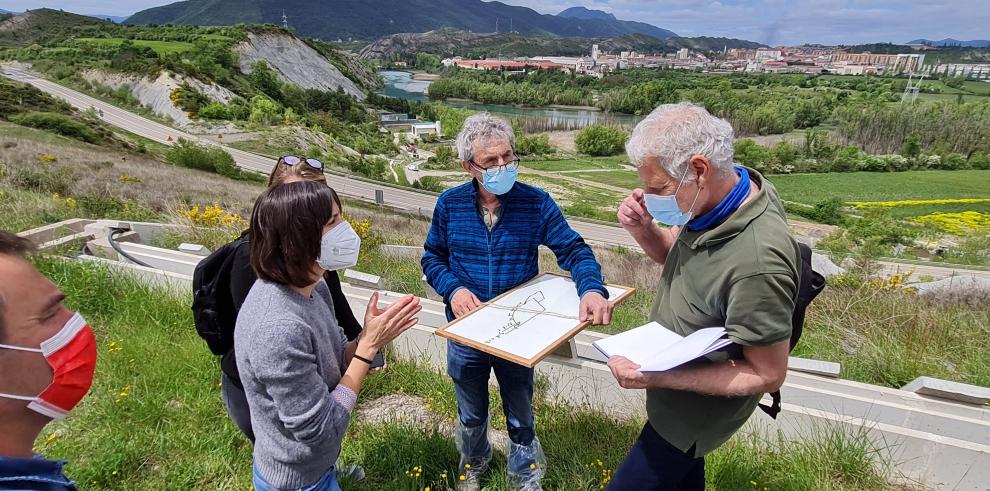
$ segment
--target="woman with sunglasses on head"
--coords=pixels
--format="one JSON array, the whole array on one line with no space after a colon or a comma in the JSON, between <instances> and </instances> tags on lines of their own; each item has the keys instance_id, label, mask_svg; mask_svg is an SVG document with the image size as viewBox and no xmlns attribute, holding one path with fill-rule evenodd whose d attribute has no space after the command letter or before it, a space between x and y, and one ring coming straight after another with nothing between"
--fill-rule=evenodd
<instances>
[{"instance_id":1,"label":"woman with sunglasses on head","mask_svg":"<svg viewBox=\"0 0 990 491\"><path fill-rule=\"evenodd\" d=\"M248 439L254 442L255 438L252 430L249 408L237 368L236 352L232 347L221 359L221 395L230 418ZM257 277L251 266L250 257L250 235L248 229L234 244L235 248L230 269L229 285L230 299L235 320L242 305ZM280 158L270 173L268 180L268 188L286 183L302 181L312 181L326 185L322 161L294 156L285 156ZM324 278L330 291L337 324L343 329L348 340L355 340L361 331L361 325L355 317L343 293L340 280L336 271L326 271ZM337 208L342 210L341 202L337 194L331 188L331 193ZM383 361L380 354L375 359L376 365L380 365Z\"/></svg>"},{"instance_id":2,"label":"woman with sunglasses on head","mask_svg":"<svg viewBox=\"0 0 990 491\"><path fill-rule=\"evenodd\" d=\"M254 436L254 487L258 490L338 490L335 465L359 390L377 351L419 321L414 317L421 309L418 299L410 294L383 310L377 307L378 293L373 294L365 315L364 329L355 341L348 342L336 321L333 302L323 274L355 264L357 258L352 249L361 242L349 224L342 220L331 189L320 182L304 181L277 185L265 191L257 200L251 218L251 264L258 277L241 307L234 336L238 367L249 405Z\"/></svg>"}]
</instances>

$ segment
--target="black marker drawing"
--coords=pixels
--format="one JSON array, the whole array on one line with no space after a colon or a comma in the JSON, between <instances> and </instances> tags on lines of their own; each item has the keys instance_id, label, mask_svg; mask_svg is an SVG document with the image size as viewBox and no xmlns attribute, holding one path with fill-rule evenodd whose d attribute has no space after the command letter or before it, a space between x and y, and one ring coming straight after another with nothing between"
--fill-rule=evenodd
<instances>
[{"instance_id":1,"label":"black marker drawing","mask_svg":"<svg viewBox=\"0 0 990 491\"><path fill-rule=\"evenodd\" d=\"M526 300L513 307L509 308L510 312L507 323L499 329L498 334L486 341L489 344L498 339L519 329L520 327L546 311L546 307L541 303L546 300L542 291L537 291L526 298Z\"/></svg>"}]
</instances>

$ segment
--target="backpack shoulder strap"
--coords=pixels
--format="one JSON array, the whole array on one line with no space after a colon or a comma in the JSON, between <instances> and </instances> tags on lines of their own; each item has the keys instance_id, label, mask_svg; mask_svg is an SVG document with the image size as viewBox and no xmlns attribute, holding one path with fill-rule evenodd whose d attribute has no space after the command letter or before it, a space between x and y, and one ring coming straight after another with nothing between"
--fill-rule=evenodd
<instances>
[{"instance_id":1,"label":"backpack shoulder strap","mask_svg":"<svg viewBox=\"0 0 990 491\"><path fill-rule=\"evenodd\" d=\"M826 285L825 277L812 268L812 250L808 245L798 242L801 262L800 266L801 270L800 279L792 319L792 334L790 340L790 351L795 347L803 333L803 328L807 309L810 304L822 291ZM774 420L781 410L781 399L780 390L770 393L773 402L769 406L762 403L758 406Z\"/></svg>"}]
</instances>

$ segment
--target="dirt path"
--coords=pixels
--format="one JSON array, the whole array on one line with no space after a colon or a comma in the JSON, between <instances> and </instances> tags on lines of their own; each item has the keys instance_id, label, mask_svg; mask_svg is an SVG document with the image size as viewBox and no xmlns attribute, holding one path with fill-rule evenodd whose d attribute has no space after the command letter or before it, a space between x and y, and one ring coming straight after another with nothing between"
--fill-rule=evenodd
<instances>
[{"instance_id":1,"label":"dirt path","mask_svg":"<svg viewBox=\"0 0 990 491\"><path fill-rule=\"evenodd\" d=\"M538 175L544 177L559 179L581 185L595 187L606 190L617 192L623 195L627 194L631 191L625 188L568 176L557 172L539 171L523 167L519 167L522 173Z\"/></svg>"}]
</instances>

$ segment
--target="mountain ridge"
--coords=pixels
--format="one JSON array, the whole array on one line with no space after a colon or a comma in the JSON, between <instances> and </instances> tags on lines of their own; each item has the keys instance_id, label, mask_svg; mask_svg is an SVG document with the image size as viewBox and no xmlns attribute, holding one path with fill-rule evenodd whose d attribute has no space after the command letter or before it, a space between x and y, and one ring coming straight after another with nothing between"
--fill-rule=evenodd
<instances>
[{"instance_id":1,"label":"mountain ridge","mask_svg":"<svg viewBox=\"0 0 990 491\"><path fill-rule=\"evenodd\" d=\"M331 40L352 38L369 39L404 32L426 32L446 27L471 32L515 31L526 35L546 35L566 37L608 37L636 33L646 34L662 39L677 35L671 31L640 22L598 18L584 19L541 14L530 8L505 4L497 1L467 0L327 0L317 5L307 0L187 0L139 11L126 20L127 24L166 24L223 25L267 23L281 25L284 10L289 26L302 36Z\"/></svg>"},{"instance_id":2,"label":"mountain ridge","mask_svg":"<svg viewBox=\"0 0 990 491\"><path fill-rule=\"evenodd\" d=\"M601 19L618 20L613 14L598 10L594 10L579 6L575 6L564 10L557 14L558 17L563 17L583 19Z\"/></svg>"},{"instance_id":3,"label":"mountain ridge","mask_svg":"<svg viewBox=\"0 0 990 491\"><path fill-rule=\"evenodd\" d=\"M733 39L705 37L690 38L674 37L663 40L644 34L633 34L604 38L562 38L526 36L515 33L474 33L462 31L438 30L422 33L398 33L381 37L361 49L358 56L363 59L414 59L417 52L424 52L445 56L461 56L471 58L533 56L581 56L590 53L592 44L598 44L601 52L617 54L622 51L635 51L646 54L674 52L683 47L698 51L720 51L724 48L755 48L765 46L751 41Z\"/></svg>"},{"instance_id":4,"label":"mountain ridge","mask_svg":"<svg viewBox=\"0 0 990 491\"><path fill-rule=\"evenodd\" d=\"M924 38L920 38L908 42L907 44L923 44L938 47L956 46L961 47L977 47L979 48L990 47L990 40L972 40L964 41L951 38L947 38L940 40L929 40Z\"/></svg>"}]
</instances>

